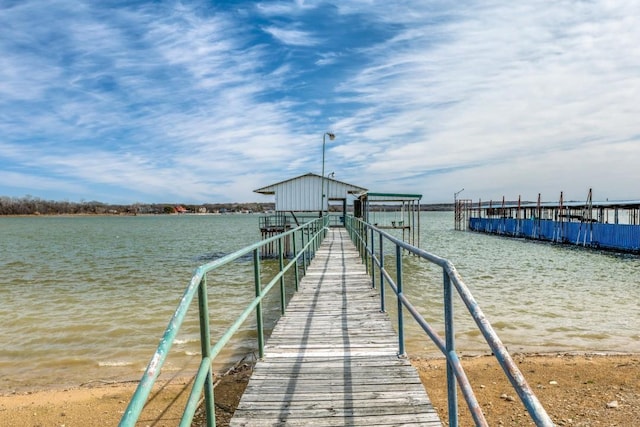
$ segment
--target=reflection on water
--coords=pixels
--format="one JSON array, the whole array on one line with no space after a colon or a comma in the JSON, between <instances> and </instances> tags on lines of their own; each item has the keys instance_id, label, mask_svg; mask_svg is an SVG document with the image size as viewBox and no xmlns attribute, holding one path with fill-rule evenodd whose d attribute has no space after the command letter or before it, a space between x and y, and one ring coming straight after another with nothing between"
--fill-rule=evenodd
<instances>
[{"instance_id":1,"label":"reflection on water","mask_svg":"<svg viewBox=\"0 0 640 427\"><path fill-rule=\"evenodd\" d=\"M93 380L137 380L152 354L196 266L219 258L259 239L258 215L228 215L222 216L80 217L0 218L1 245L0 312L0 392L82 383ZM422 218L421 247L451 260L510 351L640 351L640 286L640 258L630 255L620 255L521 240L454 231L452 213L426 213ZM253 290L253 269L250 257L240 259L209 277L209 296L212 332L216 340L249 303ZM405 291L435 329L442 331L442 271L409 255L404 264ZM200 352L197 309L195 304L187 317L163 371L177 373L195 370ZM456 307L457 347L464 352L487 352L485 343L458 300ZM223 360L247 355L255 350L255 320L250 318L230 347L224 351ZM409 329L407 347L411 354L432 354L437 350L409 320L405 322ZM276 294L265 305L267 324L272 326L280 311ZM277 261L269 260L261 267L266 276L277 267ZM393 318L395 304L388 295L387 309Z\"/></svg>"}]
</instances>

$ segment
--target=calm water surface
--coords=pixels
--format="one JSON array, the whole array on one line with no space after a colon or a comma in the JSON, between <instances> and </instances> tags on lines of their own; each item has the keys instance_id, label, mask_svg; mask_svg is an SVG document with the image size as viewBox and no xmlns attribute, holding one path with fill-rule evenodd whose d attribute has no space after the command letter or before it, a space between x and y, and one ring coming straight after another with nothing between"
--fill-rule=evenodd
<instances>
[{"instance_id":1,"label":"calm water surface","mask_svg":"<svg viewBox=\"0 0 640 427\"><path fill-rule=\"evenodd\" d=\"M196 266L238 249L259 239L258 215L160 216L130 217L40 217L0 218L0 392L72 385L95 381L137 380L149 360ZM507 347L512 351L607 351L640 352L640 257L635 257L454 231L452 213L426 213L422 218L421 247L452 260ZM213 334L218 337L251 299L253 270L250 260L240 260L219 272L210 290ZM430 322L441 326L441 271L408 256L405 267L405 289ZM199 351L196 309L191 311L163 372L170 375L191 372L198 363ZM464 307L457 303L457 346L463 352L487 352L487 348L463 313ZM229 360L251 351L253 332L252 319L224 356ZM434 348L411 326L407 346L411 354L434 354ZM278 309L275 300L269 312L273 318Z\"/></svg>"}]
</instances>

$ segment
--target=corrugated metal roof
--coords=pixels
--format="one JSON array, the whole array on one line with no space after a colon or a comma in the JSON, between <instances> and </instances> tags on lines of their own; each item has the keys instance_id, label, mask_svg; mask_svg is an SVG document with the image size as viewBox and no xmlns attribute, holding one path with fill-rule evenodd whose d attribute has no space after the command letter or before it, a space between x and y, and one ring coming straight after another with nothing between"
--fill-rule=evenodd
<instances>
[{"instance_id":1,"label":"corrugated metal roof","mask_svg":"<svg viewBox=\"0 0 640 427\"><path fill-rule=\"evenodd\" d=\"M262 194L275 194L276 188L284 184L286 184L296 180L299 180L305 177L314 177L317 179L323 178L321 176L313 173L309 173L292 178L258 189L254 190L254 192ZM347 191L349 195L350 194L359 194L367 191L367 189L365 188L346 183L332 178L325 177L325 183L330 182L344 185L351 188Z\"/></svg>"},{"instance_id":2,"label":"corrugated metal roof","mask_svg":"<svg viewBox=\"0 0 640 427\"><path fill-rule=\"evenodd\" d=\"M413 194L391 193L378 193L368 192L364 195L369 202L390 201L396 202L400 201L404 201L421 200L422 196L421 194Z\"/></svg>"},{"instance_id":3,"label":"corrugated metal roof","mask_svg":"<svg viewBox=\"0 0 640 427\"><path fill-rule=\"evenodd\" d=\"M269 195L275 195L276 211L288 211L305 212L327 210L329 200L339 200L346 199L349 194L359 194L367 190L364 188L326 177L323 180L321 176L313 173L309 173L293 178L289 179L255 190L253 192ZM323 191L323 185L325 197L322 197Z\"/></svg>"}]
</instances>

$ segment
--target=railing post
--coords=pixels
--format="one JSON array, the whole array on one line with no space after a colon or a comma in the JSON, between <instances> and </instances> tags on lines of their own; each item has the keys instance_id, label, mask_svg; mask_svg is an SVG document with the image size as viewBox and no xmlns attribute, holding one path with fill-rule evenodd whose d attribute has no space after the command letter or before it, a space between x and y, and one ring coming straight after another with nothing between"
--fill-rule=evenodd
<instances>
[{"instance_id":1,"label":"railing post","mask_svg":"<svg viewBox=\"0 0 640 427\"><path fill-rule=\"evenodd\" d=\"M295 291L297 292L299 288L299 265L297 249L295 232L293 232L292 235L292 248L294 259L295 266L294 271Z\"/></svg>"},{"instance_id":2,"label":"railing post","mask_svg":"<svg viewBox=\"0 0 640 427\"><path fill-rule=\"evenodd\" d=\"M209 314L208 309L207 280L206 273L202 279L198 289L199 318L200 324L200 335L202 358L211 358L211 346ZM207 427L215 427L216 423L215 418L215 405L211 364L206 377L204 388L206 413Z\"/></svg>"},{"instance_id":3,"label":"railing post","mask_svg":"<svg viewBox=\"0 0 640 427\"><path fill-rule=\"evenodd\" d=\"M376 289L374 288L376 287L375 280L375 249L374 230L375 229L371 228L371 248L370 252L371 258L371 266L372 288Z\"/></svg>"},{"instance_id":4,"label":"railing post","mask_svg":"<svg viewBox=\"0 0 640 427\"><path fill-rule=\"evenodd\" d=\"M366 225L363 225L363 253L364 257L363 258L364 260L366 273L368 274L370 273L369 264L369 258L370 254L369 252L368 237Z\"/></svg>"},{"instance_id":5,"label":"railing post","mask_svg":"<svg viewBox=\"0 0 640 427\"><path fill-rule=\"evenodd\" d=\"M381 298L380 305L380 311L384 313L386 308L385 307L385 296L384 275L383 273L384 269L384 258L383 241L383 237L381 233L379 236L379 245L380 257L379 255L380 263L380 300Z\"/></svg>"},{"instance_id":6,"label":"railing post","mask_svg":"<svg viewBox=\"0 0 640 427\"><path fill-rule=\"evenodd\" d=\"M403 357L405 354L404 335L403 316L403 305L401 299L402 294L403 296L402 269L402 250L400 246L396 244L396 274L397 296L397 304L398 326L398 333L399 347L398 356Z\"/></svg>"},{"instance_id":7,"label":"railing post","mask_svg":"<svg viewBox=\"0 0 640 427\"><path fill-rule=\"evenodd\" d=\"M361 225L360 233L361 237L361 243L360 248L361 256L363 259L365 263L366 266L367 264L367 256L366 252L367 248L367 243L366 239L367 239L365 222L364 224L364 221Z\"/></svg>"},{"instance_id":8,"label":"railing post","mask_svg":"<svg viewBox=\"0 0 640 427\"><path fill-rule=\"evenodd\" d=\"M286 295L284 275L280 276L280 300L281 314L284 315L286 306ZM278 240L279 262L279 273L282 273L284 269L283 241L284 237L280 237Z\"/></svg>"},{"instance_id":9,"label":"railing post","mask_svg":"<svg viewBox=\"0 0 640 427\"><path fill-rule=\"evenodd\" d=\"M447 361L447 379L448 401L449 427L458 427L458 407L456 387L456 381L453 367L451 365L450 355L455 353L455 344L453 314L453 293L452 284L449 275L446 270L443 270L444 304L445 326L445 342Z\"/></svg>"},{"instance_id":10,"label":"railing post","mask_svg":"<svg viewBox=\"0 0 640 427\"><path fill-rule=\"evenodd\" d=\"M360 259L362 259L361 248L361 240L362 242L361 231L362 223L358 222L354 231L354 232L356 236L356 248L358 252Z\"/></svg>"},{"instance_id":11,"label":"railing post","mask_svg":"<svg viewBox=\"0 0 640 427\"><path fill-rule=\"evenodd\" d=\"M308 227L304 227L306 228L301 229L301 235L302 247L301 249L303 253L303 272L306 276L307 262L307 250L305 242L305 235Z\"/></svg>"},{"instance_id":12,"label":"railing post","mask_svg":"<svg viewBox=\"0 0 640 427\"><path fill-rule=\"evenodd\" d=\"M258 341L259 357L261 360L264 356L264 335L263 324L262 305L262 301L259 301L256 307L256 311L257 329ZM259 249L254 249L254 273L255 293L256 297L261 297L262 292L261 288L260 265L260 256Z\"/></svg>"}]
</instances>

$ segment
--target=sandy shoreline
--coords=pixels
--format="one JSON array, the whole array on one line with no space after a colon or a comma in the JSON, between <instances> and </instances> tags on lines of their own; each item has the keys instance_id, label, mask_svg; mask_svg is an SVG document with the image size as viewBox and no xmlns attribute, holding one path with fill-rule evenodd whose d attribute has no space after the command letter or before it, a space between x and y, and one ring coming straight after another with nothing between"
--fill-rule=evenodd
<instances>
[{"instance_id":1,"label":"sandy shoreline","mask_svg":"<svg viewBox=\"0 0 640 427\"><path fill-rule=\"evenodd\" d=\"M111 384L97 383L82 387L11 394L0 396L0 418L3 426L29 427L42 426L68 427L75 426L116 426L125 410L137 384L128 382ZM170 382L162 383L152 392L148 406L140 420L144 425L165 426L174 426L178 424L188 395L190 385L186 379L174 379Z\"/></svg>"},{"instance_id":2,"label":"sandy shoreline","mask_svg":"<svg viewBox=\"0 0 640 427\"><path fill-rule=\"evenodd\" d=\"M600 353L558 353L554 354L511 354L530 386L555 424L561 426L640 426L640 354ZM489 356L463 358L462 362L487 421L492 426L535 426L525 410L495 359ZM416 367L433 403L442 419L446 419L446 392L442 386L446 381L446 367L443 359L433 360L419 360L412 362ZM460 410L460 426L474 425L465 407Z\"/></svg>"},{"instance_id":3,"label":"sandy shoreline","mask_svg":"<svg viewBox=\"0 0 640 427\"><path fill-rule=\"evenodd\" d=\"M514 359L545 408L556 424L576 426L632 426L640 420L640 354L560 354L514 354ZM0 395L0 418L4 427L113 426L117 425L135 388L136 383L90 383L80 387ZM515 394L494 359L489 356L463 357L463 365L490 425L534 425L525 413L524 408L518 400L511 399ZM157 385L140 420L140 425L161 426L174 426L178 423L190 389L189 380L182 378L174 378ZM438 412L446 419L445 363L443 359L426 358L412 360ZM218 416L218 425L224 425L241 395L249 375L249 369L230 372L216 389L218 409L224 413ZM464 406L460 412L460 425L471 425Z\"/></svg>"}]
</instances>

